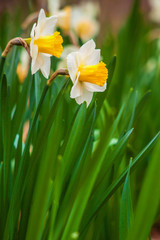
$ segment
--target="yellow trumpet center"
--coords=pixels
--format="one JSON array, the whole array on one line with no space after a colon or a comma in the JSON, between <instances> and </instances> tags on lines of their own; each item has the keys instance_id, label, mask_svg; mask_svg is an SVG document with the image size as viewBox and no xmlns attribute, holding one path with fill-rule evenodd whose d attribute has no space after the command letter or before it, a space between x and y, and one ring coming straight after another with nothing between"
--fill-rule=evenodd
<instances>
[{"instance_id":1,"label":"yellow trumpet center","mask_svg":"<svg viewBox=\"0 0 160 240\"><path fill-rule=\"evenodd\" d=\"M80 65L78 69L78 73L80 71L79 81L86 82L87 82L98 85L99 86L104 86L105 83L108 77L108 71L105 63L101 61L96 65L89 65L83 66L85 65Z\"/></svg>"},{"instance_id":2,"label":"yellow trumpet center","mask_svg":"<svg viewBox=\"0 0 160 240\"><path fill-rule=\"evenodd\" d=\"M59 58L60 57L63 50L63 45L62 47L63 40L59 32L56 31L53 35L49 36L41 36L37 39L34 40L34 45L35 43L38 47L38 51L43 53L50 54Z\"/></svg>"}]
</instances>

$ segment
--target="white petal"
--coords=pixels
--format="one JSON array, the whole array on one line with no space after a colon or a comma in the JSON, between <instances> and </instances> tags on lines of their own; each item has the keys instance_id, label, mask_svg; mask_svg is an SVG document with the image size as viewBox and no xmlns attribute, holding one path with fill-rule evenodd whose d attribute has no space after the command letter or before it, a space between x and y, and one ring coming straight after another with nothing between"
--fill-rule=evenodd
<instances>
[{"instance_id":1,"label":"white petal","mask_svg":"<svg viewBox=\"0 0 160 240\"><path fill-rule=\"evenodd\" d=\"M88 65L95 65L99 63L100 59L100 49L97 49L95 50L89 55L85 58L85 64Z\"/></svg>"},{"instance_id":2,"label":"white petal","mask_svg":"<svg viewBox=\"0 0 160 240\"><path fill-rule=\"evenodd\" d=\"M32 59L31 65L31 69L32 75L36 73L39 69L39 66L37 62L34 62Z\"/></svg>"},{"instance_id":3,"label":"white petal","mask_svg":"<svg viewBox=\"0 0 160 240\"><path fill-rule=\"evenodd\" d=\"M72 52L74 53L70 53L67 57L67 66L69 73L71 79L73 83L76 81L76 76L78 71L79 61L79 52Z\"/></svg>"},{"instance_id":4,"label":"white petal","mask_svg":"<svg viewBox=\"0 0 160 240\"><path fill-rule=\"evenodd\" d=\"M35 22L32 28L31 33L30 35L32 39L33 38L35 34L35 30L36 24Z\"/></svg>"},{"instance_id":5,"label":"white petal","mask_svg":"<svg viewBox=\"0 0 160 240\"><path fill-rule=\"evenodd\" d=\"M95 65L99 63L100 57L100 50L98 49L95 50L95 42L93 40L89 40L88 42L81 46L83 47L80 48L81 64L84 65Z\"/></svg>"},{"instance_id":6,"label":"white petal","mask_svg":"<svg viewBox=\"0 0 160 240\"><path fill-rule=\"evenodd\" d=\"M87 104L87 108L88 107L92 99L93 95L93 93L88 91L84 88L83 89L83 94L79 97L78 97L75 99L78 104L80 104L84 102L85 100Z\"/></svg>"},{"instance_id":7,"label":"white petal","mask_svg":"<svg viewBox=\"0 0 160 240\"><path fill-rule=\"evenodd\" d=\"M86 89L91 92L102 92L106 90L107 84L108 83L103 84L105 85L101 87L95 84L90 83L86 82L83 83Z\"/></svg>"},{"instance_id":8,"label":"white petal","mask_svg":"<svg viewBox=\"0 0 160 240\"><path fill-rule=\"evenodd\" d=\"M71 90L70 96L71 98L75 98L81 96L83 93L83 89L82 82L81 84L78 80L80 73L81 72L78 72L76 80Z\"/></svg>"},{"instance_id":9,"label":"white petal","mask_svg":"<svg viewBox=\"0 0 160 240\"><path fill-rule=\"evenodd\" d=\"M79 49L79 47L72 45L68 45L64 47L63 50L62 55L61 53L61 58L66 58L68 54L69 54L73 52L77 52Z\"/></svg>"},{"instance_id":10,"label":"white petal","mask_svg":"<svg viewBox=\"0 0 160 240\"><path fill-rule=\"evenodd\" d=\"M36 59L38 54L38 46L34 44L34 39L32 39L30 43L30 53L32 58Z\"/></svg>"},{"instance_id":11,"label":"white petal","mask_svg":"<svg viewBox=\"0 0 160 240\"><path fill-rule=\"evenodd\" d=\"M95 48L96 47L95 43L93 39L90 40L81 46L80 51L83 56L87 56L91 54Z\"/></svg>"},{"instance_id":12,"label":"white petal","mask_svg":"<svg viewBox=\"0 0 160 240\"><path fill-rule=\"evenodd\" d=\"M50 56L47 56L47 54L39 53L39 54L43 60L43 64L40 68L41 71L45 78L48 78L50 73L50 64L51 66Z\"/></svg>"},{"instance_id":13,"label":"white petal","mask_svg":"<svg viewBox=\"0 0 160 240\"><path fill-rule=\"evenodd\" d=\"M46 18L46 16L44 10L45 9L41 9L39 13L37 24L38 26L41 22L42 21Z\"/></svg>"},{"instance_id":14,"label":"white petal","mask_svg":"<svg viewBox=\"0 0 160 240\"><path fill-rule=\"evenodd\" d=\"M53 34L54 32L55 27L57 22L57 16L52 16L47 18L46 17L44 24L43 22L43 27L40 32L40 36L48 36Z\"/></svg>"},{"instance_id":15,"label":"white petal","mask_svg":"<svg viewBox=\"0 0 160 240\"><path fill-rule=\"evenodd\" d=\"M52 35L54 33L54 29L57 21L57 16L46 17L45 14L44 10L42 8L39 15L39 16L37 25L35 29L35 39L40 38L38 37L43 36Z\"/></svg>"},{"instance_id":16,"label":"white petal","mask_svg":"<svg viewBox=\"0 0 160 240\"><path fill-rule=\"evenodd\" d=\"M32 75L36 73L39 69L40 68L38 62L33 60L32 59L31 65L31 69Z\"/></svg>"},{"instance_id":17,"label":"white petal","mask_svg":"<svg viewBox=\"0 0 160 240\"><path fill-rule=\"evenodd\" d=\"M44 63L44 61L41 55L41 54L38 53L37 58L33 58L32 61L31 68L32 74L36 73L42 66Z\"/></svg>"}]
</instances>

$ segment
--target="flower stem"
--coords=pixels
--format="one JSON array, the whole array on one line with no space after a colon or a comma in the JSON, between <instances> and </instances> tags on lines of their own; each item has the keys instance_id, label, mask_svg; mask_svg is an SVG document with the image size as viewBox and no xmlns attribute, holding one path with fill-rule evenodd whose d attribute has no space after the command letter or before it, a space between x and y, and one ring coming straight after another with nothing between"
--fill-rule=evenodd
<instances>
[{"instance_id":1,"label":"flower stem","mask_svg":"<svg viewBox=\"0 0 160 240\"><path fill-rule=\"evenodd\" d=\"M6 57L9 52L10 52L11 48L15 45L19 46L23 46L25 48L29 55L30 57L30 51L28 46L24 39L23 39L19 37L16 38L12 39L8 42L8 43L6 47L2 53L1 57L2 55L2 57Z\"/></svg>"},{"instance_id":2,"label":"flower stem","mask_svg":"<svg viewBox=\"0 0 160 240\"><path fill-rule=\"evenodd\" d=\"M59 69L55 71L47 82L47 85L50 86L54 79L59 75L64 75L69 76L67 69Z\"/></svg>"}]
</instances>

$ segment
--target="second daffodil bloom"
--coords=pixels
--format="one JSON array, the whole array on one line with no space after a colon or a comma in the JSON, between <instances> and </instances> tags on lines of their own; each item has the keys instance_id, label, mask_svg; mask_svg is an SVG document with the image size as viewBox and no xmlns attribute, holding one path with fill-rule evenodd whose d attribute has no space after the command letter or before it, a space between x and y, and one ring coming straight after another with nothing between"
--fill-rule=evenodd
<instances>
[{"instance_id":1,"label":"second daffodil bloom","mask_svg":"<svg viewBox=\"0 0 160 240\"><path fill-rule=\"evenodd\" d=\"M50 67L51 63L50 62L50 58L52 55L59 58L60 57L63 50L62 44L63 40L59 32L54 32L54 29L57 21L57 17L56 16L52 16L47 18L43 9L41 9L39 15L37 25L36 22L33 26L31 33L31 39L27 39L26 41L30 42L30 53L32 58L31 69L33 75L35 73L40 69L45 78L48 78L50 71Z\"/></svg>"},{"instance_id":2,"label":"second daffodil bloom","mask_svg":"<svg viewBox=\"0 0 160 240\"><path fill-rule=\"evenodd\" d=\"M89 2L83 4L79 6L74 6L72 9L72 15L71 22L71 26L75 33L80 37L83 42L85 42L94 37L98 34L99 30L99 24L97 20L96 19L98 12L98 7L96 4Z\"/></svg>"},{"instance_id":3,"label":"second daffodil bloom","mask_svg":"<svg viewBox=\"0 0 160 240\"><path fill-rule=\"evenodd\" d=\"M151 8L149 16L151 20L157 23L160 23L160 1L158 0L149 0L149 3Z\"/></svg>"},{"instance_id":4,"label":"second daffodil bloom","mask_svg":"<svg viewBox=\"0 0 160 240\"><path fill-rule=\"evenodd\" d=\"M48 8L50 15L57 15L58 20L57 21L57 26L64 30L66 32L68 32L70 28L71 15L72 11L71 7L69 6L64 7L66 8L60 9L60 1L58 0L48 0Z\"/></svg>"},{"instance_id":5,"label":"second daffodil bloom","mask_svg":"<svg viewBox=\"0 0 160 240\"><path fill-rule=\"evenodd\" d=\"M92 99L93 95L93 92L101 92L105 91L107 84L106 82L108 77L108 71L104 62L100 61L100 49L95 49L95 43L93 40L89 40L88 42L81 46L81 48L76 52L70 53L67 57L67 66L70 77L73 83L73 88L72 86L70 97L75 99L78 104L84 103L82 102L86 101L87 103L87 108L90 103Z\"/></svg>"}]
</instances>

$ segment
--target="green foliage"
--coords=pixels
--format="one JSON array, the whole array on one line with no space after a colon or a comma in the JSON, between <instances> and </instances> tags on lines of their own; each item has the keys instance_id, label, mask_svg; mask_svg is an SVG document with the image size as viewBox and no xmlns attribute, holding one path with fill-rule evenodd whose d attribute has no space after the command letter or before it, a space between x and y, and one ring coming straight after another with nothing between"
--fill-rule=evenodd
<instances>
[{"instance_id":1,"label":"green foliage","mask_svg":"<svg viewBox=\"0 0 160 240\"><path fill-rule=\"evenodd\" d=\"M119 239L126 239L128 231L129 227L130 229L131 220L132 222L133 213L131 196L130 181L129 177L130 171L131 162L130 162L127 175L125 181L122 193L121 203L120 212L120 218L119 235Z\"/></svg>"},{"instance_id":2,"label":"green foliage","mask_svg":"<svg viewBox=\"0 0 160 240\"><path fill-rule=\"evenodd\" d=\"M148 37L152 27L145 22L139 10L139 1L135 1L132 11L125 25L120 29L117 37L109 32L102 45L103 61L107 63L109 74L107 91L100 93L96 93L89 107L84 103L80 106L76 104L75 100L70 98L71 80L65 77L58 76L50 87L46 85L46 80L39 72L32 76L30 70L23 84L20 83L16 72L17 65L19 61L21 48L15 46L5 60L1 57L0 66L0 185L0 239L6 240L10 239L43 240L95 239L145 240L149 235L153 224L160 221L159 206L160 199L159 158L160 151L159 134L159 123L160 115L158 110L160 102L159 94L160 60L159 55L160 49L159 39L150 43ZM0 40L2 50L9 39L9 37L3 26L0 30ZM24 128L29 124L28 135L24 141ZM8 15L3 15L1 22L4 18L7 26L10 22ZM58 60L54 58L52 64L54 70ZM20 29L16 25L15 32L18 36ZM112 57L116 48L117 56Z\"/></svg>"}]
</instances>

